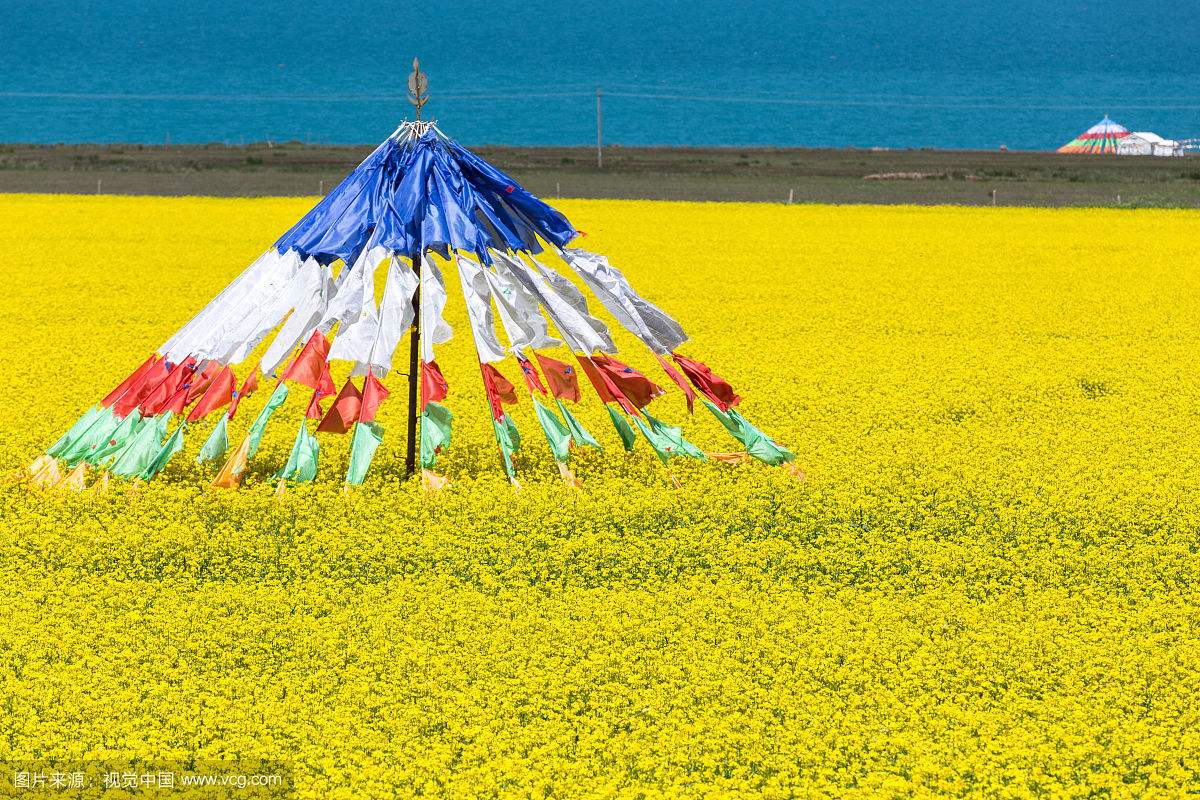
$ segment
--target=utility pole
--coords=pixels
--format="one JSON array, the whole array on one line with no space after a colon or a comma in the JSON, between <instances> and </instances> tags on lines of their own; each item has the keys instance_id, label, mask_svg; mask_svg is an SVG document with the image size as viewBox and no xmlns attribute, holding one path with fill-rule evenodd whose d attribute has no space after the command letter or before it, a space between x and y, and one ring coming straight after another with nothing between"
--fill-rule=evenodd
<instances>
[{"instance_id":1,"label":"utility pole","mask_svg":"<svg viewBox=\"0 0 1200 800\"><path fill-rule=\"evenodd\" d=\"M603 168L602 141L602 93L601 89L598 85L596 88L596 132L597 154L597 164L598 168Z\"/></svg>"}]
</instances>

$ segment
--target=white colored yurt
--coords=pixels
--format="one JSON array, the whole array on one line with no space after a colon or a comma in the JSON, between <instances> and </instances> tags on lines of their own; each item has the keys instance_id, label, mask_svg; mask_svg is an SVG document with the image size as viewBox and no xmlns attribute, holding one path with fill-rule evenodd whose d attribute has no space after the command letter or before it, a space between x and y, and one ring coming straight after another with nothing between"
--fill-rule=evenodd
<instances>
[{"instance_id":1,"label":"white colored yurt","mask_svg":"<svg viewBox=\"0 0 1200 800\"><path fill-rule=\"evenodd\" d=\"M1119 141L1117 152L1121 155L1178 156L1183 156L1183 144L1176 140L1164 138L1152 132L1142 131L1134 131Z\"/></svg>"}]
</instances>

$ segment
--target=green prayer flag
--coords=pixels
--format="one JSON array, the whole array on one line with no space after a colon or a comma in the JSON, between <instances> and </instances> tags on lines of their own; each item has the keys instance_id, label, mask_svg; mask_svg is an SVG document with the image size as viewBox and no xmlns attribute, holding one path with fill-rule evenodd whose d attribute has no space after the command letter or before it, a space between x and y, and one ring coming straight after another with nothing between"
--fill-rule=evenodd
<instances>
[{"instance_id":1,"label":"green prayer flag","mask_svg":"<svg viewBox=\"0 0 1200 800\"><path fill-rule=\"evenodd\" d=\"M63 448L60 457L69 464L73 465L82 460L88 455L101 447L120 424L121 420L109 409L105 409L103 413L97 416L89 426L71 443Z\"/></svg>"},{"instance_id":2,"label":"green prayer flag","mask_svg":"<svg viewBox=\"0 0 1200 800\"><path fill-rule=\"evenodd\" d=\"M139 477L155 459L162 448L162 442L169 420L169 414L147 420L140 426L136 434L115 460L111 468L113 474L127 478Z\"/></svg>"},{"instance_id":3,"label":"green prayer flag","mask_svg":"<svg viewBox=\"0 0 1200 800\"><path fill-rule=\"evenodd\" d=\"M436 402L429 402L420 417L420 461L422 469L433 469L441 451L450 446L453 416L448 408Z\"/></svg>"},{"instance_id":4,"label":"green prayer flag","mask_svg":"<svg viewBox=\"0 0 1200 800\"><path fill-rule=\"evenodd\" d=\"M611 406L606 404L606 408L611 420L621 439L625 450L631 452L636 439L636 435L626 419Z\"/></svg>"},{"instance_id":5,"label":"green prayer flag","mask_svg":"<svg viewBox=\"0 0 1200 800\"><path fill-rule=\"evenodd\" d=\"M666 464L671 456L675 454L675 449L673 443L668 439L649 427L639 417L634 417L633 422L639 428L662 462Z\"/></svg>"},{"instance_id":6,"label":"green prayer flag","mask_svg":"<svg viewBox=\"0 0 1200 800\"><path fill-rule=\"evenodd\" d=\"M355 423L350 455L350 461L345 483L351 485L361 485L365 479L374 455L382 440L384 433L384 428L377 423L360 421Z\"/></svg>"},{"instance_id":7,"label":"green prayer flag","mask_svg":"<svg viewBox=\"0 0 1200 800\"><path fill-rule=\"evenodd\" d=\"M705 405L735 439L742 443L748 453L755 458L773 466L793 461L795 455L773 441L732 408L727 412L723 412L707 399L702 399Z\"/></svg>"},{"instance_id":8,"label":"green prayer flag","mask_svg":"<svg viewBox=\"0 0 1200 800\"><path fill-rule=\"evenodd\" d=\"M127 415L110 435L108 439L89 455L85 456L85 460L92 464L99 466L105 466L115 460L137 433L144 421L139 410L135 408Z\"/></svg>"},{"instance_id":9,"label":"green prayer flag","mask_svg":"<svg viewBox=\"0 0 1200 800\"><path fill-rule=\"evenodd\" d=\"M248 457L254 456L261 442L267 424L275 411L284 404L288 395L288 389L285 383L280 382L268 400L266 405L259 413L249 431L250 440L248 453Z\"/></svg>"},{"instance_id":10,"label":"green prayer flag","mask_svg":"<svg viewBox=\"0 0 1200 800\"><path fill-rule=\"evenodd\" d=\"M100 418L112 412L95 405L86 412L52 445L47 449L46 454L56 458L70 448L72 444Z\"/></svg>"},{"instance_id":11,"label":"green prayer flag","mask_svg":"<svg viewBox=\"0 0 1200 800\"><path fill-rule=\"evenodd\" d=\"M670 456L668 449L670 447L669 443L663 440L643 423L641 419L634 417L633 422L642 432L646 439L662 462L665 464L668 460Z\"/></svg>"},{"instance_id":12,"label":"green prayer flag","mask_svg":"<svg viewBox=\"0 0 1200 800\"><path fill-rule=\"evenodd\" d=\"M503 413L502 423L508 436L512 451L515 452L520 449L521 442L521 438L515 423L507 413Z\"/></svg>"},{"instance_id":13,"label":"green prayer flag","mask_svg":"<svg viewBox=\"0 0 1200 800\"><path fill-rule=\"evenodd\" d=\"M685 456L702 460L707 460L707 456L702 451L687 440L682 434L681 428L668 425L657 419L643 409L643 413L651 429L658 435L670 443L673 451L673 455Z\"/></svg>"},{"instance_id":14,"label":"green prayer flag","mask_svg":"<svg viewBox=\"0 0 1200 800\"><path fill-rule=\"evenodd\" d=\"M533 397L535 413L542 428L555 460L564 464L568 459L572 438L567 426L550 410L545 407Z\"/></svg>"},{"instance_id":15,"label":"green prayer flag","mask_svg":"<svg viewBox=\"0 0 1200 800\"><path fill-rule=\"evenodd\" d=\"M301 420L300 426L287 463L275 476L276 479L283 479L301 483L313 481L317 473L319 448L317 438L308 432L305 422ZM367 465L371 460L368 456Z\"/></svg>"},{"instance_id":16,"label":"green prayer flag","mask_svg":"<svg viewBox=\"0 0 1200 800\"><path fill-rule=\"evenodd\" d=\"M599 443L582 425L563 403L561 399L556 399L557 406L562 414L573 439L577 445L586 445L598 449L602 449Z\"/></svg>"},{"instance_id":17,"label":"green prayer flag","mask_svg":"<svg viewBox=\"0 0 1200 800\"><path fill-rule=\"evenodd\" d=\"M172 435L162 446L152 461L142 472L140 476L142 480L147 481L152 479L166 466L169 461L184 446L184 435L187 425L186 418L180 424Z\"/></svg>"},{"instance_id":18,"label":"green prayer flag","mask_svg":"<svg viewBox=\"0 0 1200 800\"><path fill-rule=\"evenodd\" d=\"M505 413L502 419L498 421L493 418L493 426L498 445L501 452L504 468L509 478L515 478L515 468L512 461L512 456L520 447L520 436L512 419Z\"/></svg>"},{"instance_id":19,"label":"green prayer flag","mask_svg":"<svg viewBox=\"0 0 1200 800\"><path fill-rule=\"evenodd\" d=\"M196 459L197 463L212 462L220 461L225 455L228 449L227 415L222 413Z\"/></svg>"}]
</instances>

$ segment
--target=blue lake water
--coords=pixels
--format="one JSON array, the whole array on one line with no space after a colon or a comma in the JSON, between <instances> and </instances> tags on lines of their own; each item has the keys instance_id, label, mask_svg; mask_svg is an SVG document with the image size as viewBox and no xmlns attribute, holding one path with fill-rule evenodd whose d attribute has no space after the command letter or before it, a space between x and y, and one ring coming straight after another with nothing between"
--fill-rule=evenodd
<instances>
[{"instance_id":1,"label":"blue lake water","mask_svg":"<svg viewBox=\"0 0 1200 800\"><path fill-rule=\"evenodd\" d=\"M378 142L411 112L402 93L413 55L421 56L433 96L427 111L447 133L468 144L587 144L595 141L595 88L602 87L605 141L620 144L842 146L1052 149L1108 114L1128 127L1177 138L1200 136L1200 2L1137 4L1123 0L1012 0L1004 3L873 0L795 0L571 3L536 0L511 5L480 0L416 3L357 0L263 4L216 0L200 3L3 0L0 21L0 142L234 142L266 139L353 143Z\"/></svg>"}]
</instances>

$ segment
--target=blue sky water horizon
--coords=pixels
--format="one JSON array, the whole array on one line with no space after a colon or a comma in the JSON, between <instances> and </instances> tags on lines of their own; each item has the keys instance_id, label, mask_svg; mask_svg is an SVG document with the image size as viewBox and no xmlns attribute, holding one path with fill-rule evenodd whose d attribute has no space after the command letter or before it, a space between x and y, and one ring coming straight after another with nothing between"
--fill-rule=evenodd
<instances>
[{"instance_id":1,"label":"blue sky water horizon","mask_svg":"<svg viewBox=\"0 0 1200 800\"><path fill-rule=\"evenodd\" d=\"M595 87L604 89L605 141L630 145L740 145L1053 149L1108 114L1128 127L1178 138L1200 136L1200 89L1191 78L1200 55L1200 4L1156 7L1154 15L1116 0L1069 0L1055 4L1016 0L1009 3L773 0L751 4L612 1L603 5L532 2L508 5L472 0L423 3L307 0L282 8L221 0L200 4L9 0L0 39L0 142L226 142L297 139L336 143L376 143L412 112L403 98L405 77L415 54L430 77L430 115L465 144L568 145L595 141Z\"/></svg>"}]
</instances>

